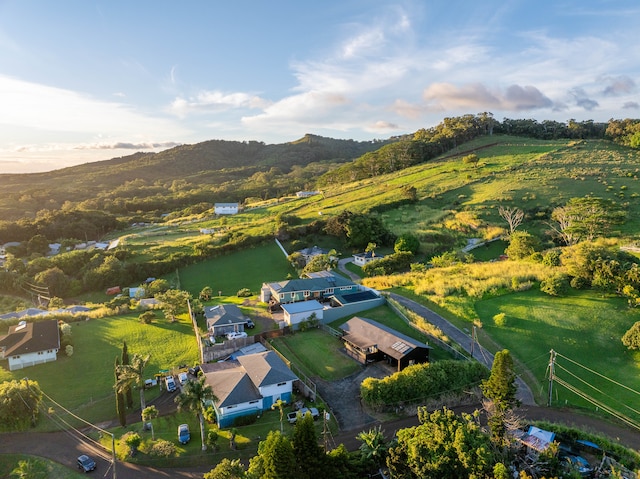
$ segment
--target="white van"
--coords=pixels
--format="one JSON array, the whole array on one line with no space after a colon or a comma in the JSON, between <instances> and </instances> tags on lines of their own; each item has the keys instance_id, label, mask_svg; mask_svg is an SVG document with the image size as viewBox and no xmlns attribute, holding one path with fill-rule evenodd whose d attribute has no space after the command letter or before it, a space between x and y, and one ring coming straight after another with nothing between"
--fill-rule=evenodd
<instances>
[{"instance_id":1,"label":"white van","mask_svg":"<svg viewBox=\"0 0 640 479\"><path fill-rule=\"evenodd\" d=\"M166 388L168 392L173 392L177 389L175 381L173 377L174 376L166 376L165 379Z\"/></svg>"}]
</instances>

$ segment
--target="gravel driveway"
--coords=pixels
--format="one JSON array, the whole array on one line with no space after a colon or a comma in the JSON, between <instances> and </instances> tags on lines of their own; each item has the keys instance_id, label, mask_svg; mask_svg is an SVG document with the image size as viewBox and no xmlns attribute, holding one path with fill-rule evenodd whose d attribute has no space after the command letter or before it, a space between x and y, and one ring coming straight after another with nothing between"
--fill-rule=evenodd
<instances>
[{"instance_id":1,"label":"gravel driveway","mask_svg":"<svg viewBox=\"0 0 640 479\"><path fill-rule=\"evenodd\" d=\"M358 372L346 378L336 381L328 382L318 378L314 378L320 395L328 404L330 409L335 416L342 431L363 428L367 425L376 422L376 419L369 415L364 411L360 397L360 385L362 381L368 377L383 378L391 374L395 371L388 367L383 363L374 363L364 367Z\"/></svg>"}]
</instances>

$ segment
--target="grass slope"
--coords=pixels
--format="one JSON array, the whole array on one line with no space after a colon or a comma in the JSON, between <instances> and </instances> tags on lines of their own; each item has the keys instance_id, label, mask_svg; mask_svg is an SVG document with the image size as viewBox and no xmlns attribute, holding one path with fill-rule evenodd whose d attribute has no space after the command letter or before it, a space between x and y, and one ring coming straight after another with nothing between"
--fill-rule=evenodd
<instances>
[{"instance_id":1,"label":"grass slope","mask_svg":"<svg viewBox=\"0 0 640 479\"><path fill-rule=\"evenodd\" d=\"M551 349L570 359L558 358L556 374L570 384L584 391L589 395L612 406L635 420L640 422L640 414L633 405L638 403L638 394L617 386L599 375L607 377L636 391L640 391L640 352L630 352L622 345L620 338L633 323L640 320L640 311L630 310L623 299L616 297L603 297L587 291L574 291L567 297L551 297L536 290L506 295L479 301L475 307L487 333L496 341L508 349L534 373L540 388L537 392L547 391L546 373ZM556 405L572 404L591 409L595 407L580 399L563 387L556 384L553 400ZM497 313L505 313L507 324L502 327L496 326L491 318ZM572 360L600 374L594 374L572 363Z\"/></svg>"}]
</instances>

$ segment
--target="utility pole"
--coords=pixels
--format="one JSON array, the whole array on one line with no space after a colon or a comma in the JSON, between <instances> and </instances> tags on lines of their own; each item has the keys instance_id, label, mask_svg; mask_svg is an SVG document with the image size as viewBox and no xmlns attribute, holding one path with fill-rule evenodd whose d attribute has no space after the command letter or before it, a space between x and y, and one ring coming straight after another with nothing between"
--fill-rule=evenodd
<instances>
[{"instance_id":1,"label":"utility pole","mask_svg":"<svg viewBox=\"0 0 640 479\"><path fill-rule=\"evenodd\" d=\"M471 349L471 355L472 359L474 355L474 346L476 339L476 327L474 324L472 327L472 328Z\"/></svg>"},{"instance_id":2,"label":"utility pole","mask_svg":"<svg viewBox=\"0 0 640 479\"><path fill-rule=\"evenodd\" d=\"M549 380L548 397L548 401L547 406L550 407L552 402L552 398L553 382L555 371L555 364L556 352L552 349L550 352L550 359L548 368L549 370Z\"/></svg>"}]
</instances>

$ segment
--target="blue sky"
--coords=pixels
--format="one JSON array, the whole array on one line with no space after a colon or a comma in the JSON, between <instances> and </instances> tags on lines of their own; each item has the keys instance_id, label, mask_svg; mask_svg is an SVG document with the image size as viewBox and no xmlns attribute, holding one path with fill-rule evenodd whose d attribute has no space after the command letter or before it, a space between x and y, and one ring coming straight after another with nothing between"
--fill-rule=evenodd
<instances>
[{"instance_id":1,"label":"blue sky","mask_svg":"<svg viewBox=\"0 0 640 479\"><path fill-rule=\"evenodd\" d=\"M444 117L489 111L496 117L550 119L559 121L640 117L640 4L635 0L476 1L458 0L401 1L351 0L312 2L282 0L186 1L0 0L0 173L41 171L212 139L255 140L273 143L292 141L308 133L361 140L383 138L437 125Z\"/></svg>"}]
</instances>

